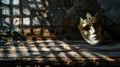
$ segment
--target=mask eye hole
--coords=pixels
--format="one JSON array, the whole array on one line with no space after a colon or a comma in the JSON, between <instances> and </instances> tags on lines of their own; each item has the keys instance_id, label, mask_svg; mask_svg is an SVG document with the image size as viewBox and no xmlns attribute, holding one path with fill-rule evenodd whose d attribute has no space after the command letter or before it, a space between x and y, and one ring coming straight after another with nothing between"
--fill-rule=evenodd
<instances>
[{"instance_id":1,"label":"mask eye hole","mask_svg":"<svg viewBox=\"0 0 120 67\"><path fill-rule=\"evenodd\" d=\"M87 31L91 29L90 28L88 25L83 28L83 29Z\"/></svg>"},{"instance_id":2,"label":"mask eye hole","mask_svg":"<svg viewBox=\"0 0 120 67\"><path fill-rule=\"evenodd\" d=\"M94 23L94 28L96 29L100 27L100 24L96 23L95 25Z\"/></svg>"}]
</instances>

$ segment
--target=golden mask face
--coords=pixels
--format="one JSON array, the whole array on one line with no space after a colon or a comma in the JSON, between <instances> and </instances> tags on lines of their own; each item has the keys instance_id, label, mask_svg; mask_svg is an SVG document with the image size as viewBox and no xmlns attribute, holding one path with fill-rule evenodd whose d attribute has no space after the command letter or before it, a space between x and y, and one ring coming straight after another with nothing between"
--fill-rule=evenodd
<instances>
[{"instance_id":1,"label":"golden mask face","mask_svg":"<svg viewBox=\"0 0 120 67\"><path fill-rule=\"evenodd\" d=\"M100 22L97 17L93 16L93 18L90 13L87 13L86 16L88 18L84 19L80 18L80 25L78 27L82 36L86 41L87 42L92 45L96 45L101 43L103 39L103 30L101 25Z\"/></svg>"}]
</instances>

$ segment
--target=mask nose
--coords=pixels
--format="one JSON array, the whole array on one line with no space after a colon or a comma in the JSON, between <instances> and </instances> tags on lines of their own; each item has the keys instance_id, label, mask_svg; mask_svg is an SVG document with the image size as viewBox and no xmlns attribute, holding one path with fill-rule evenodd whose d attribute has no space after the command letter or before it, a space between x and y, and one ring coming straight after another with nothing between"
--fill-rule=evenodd
<instances>
[{"instance_id":1,"label":"mask nose","mask_svg":"<svg viewBox=\"0 0 120 67\"><path fill-rule=\"evenodd\" d=\"M95 34L95 30L92 26L90 29L90 32L91 34Z\"/></svg>"}]
</instances>

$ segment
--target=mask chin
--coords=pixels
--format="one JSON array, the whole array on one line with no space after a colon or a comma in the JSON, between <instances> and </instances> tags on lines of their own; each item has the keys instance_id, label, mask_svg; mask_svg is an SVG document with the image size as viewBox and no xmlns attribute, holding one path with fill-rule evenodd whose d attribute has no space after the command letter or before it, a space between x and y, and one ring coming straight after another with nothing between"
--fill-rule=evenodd
<instances>
[{"instance_id":1,"label":"mask chin","mask_svg":"<svg viewBox=\"0 0 120 67\"><path fill-rule=\"evenodd\" d=\"M100 40L89 40L84 38L86 42L87 42L91 45L97 45L102 43L102 39Z\"/></svg>"}]
</instances>

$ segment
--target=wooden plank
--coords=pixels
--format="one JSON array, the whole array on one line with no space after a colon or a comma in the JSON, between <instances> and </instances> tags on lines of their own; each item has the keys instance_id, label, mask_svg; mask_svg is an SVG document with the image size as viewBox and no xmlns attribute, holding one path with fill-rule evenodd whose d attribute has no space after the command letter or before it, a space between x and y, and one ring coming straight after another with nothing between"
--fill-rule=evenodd
<instances>
[{"instance_id":1,"label":"wooden plank","mask_svg":"<svg viewBox=\"0 0 120 67\"><path fill-rule=\"evenodd\" d=\"M74 54L74 52L61 52L57 53L59 52L51 53L47 53L43 52L36 54L38 53L30 53L26 52L28 53L13 53L7 54L9 53L5 53L2 55L1 53L0 57L1 55L0 61L5 60L3 61L7 60L16 61L14 60L19 60L32 61L36 61L43 62L43 60L46 61L50 61L48 60L55 61L62 61L66 62L75 60L78 61L82 61L89 60L94 61L98 60L96 61L101 60L103 60L111 62L115 62L117 60L117 63L119 61L120 63L120 60L117 59L113 59L117 57L118 58L120 58L120 54L116 56L114 55L110 55L112 54L107 53L107 55L101 53L100 55L100 53L96 54L100 56L92 55L91 53L93 52L82 52L76 53L79 55ZM115 53L116 54L119 52ZM73 54L75 55L70 55ZM53 59L55 60L50 60Z\"/></svg>"},{"instance_id":2,"label":"wooden plank","mask_svg":"<svg viewBox=\"0 0 120 67\"><path fill-rule=\"evenodd\" d=\"M65 41L53 40L47 40L43 41L44 40L40 41L26 41L28 42L24 41L12 42L7 43L7 45L5 46L0 46L0 52L6 52L13 51L20 52L20 50L23 51L28 51L32 52L37 51L93 51L100 52L109 51L107 52L112 51L120 51L120 44L119 46L120 43L116 43L111 45L111 43L108 45L102 45L94 46L87 44L83 45L85 44L82 44L82 42L79 42L75 43L75 42L71 44L69 43L63 42Z\"/></svg>"},{"instance_id":3,"label":"wooden plank","mask_svg":"<svg viewBox=\"0 0 120 67\"><path fill-rule=\"evenodd\" d=\"M20 44L17 46L12 46L14 45L10 46L12 45L8 46L0 46L0 52L9 52L13 51L17 52L26 51L33 52L40 51L38 52L45 51L78 51L76 52L85 51L89 51L102 52L107 51L105 52L114 51L112 52L120 51L120 46L111 47L109 46L105 48L106 47L95 47L91 46L93 47L89 46L84 46L80 45L82 46L77 46L73 45L69 46L64 44L60 45L57 46L57 43L56 46L52 46L53 45L49 46L45 45L47 44L40 44L37 46L33 45L35 44L30 44L26 46L24 45L20 45Z\"/></svg>"},{"instance_id":4,"label":"wooden plank","mask_svg":"<svg viewBox=\"0 0 120 67\"><path fill-rule=\"evenodd\" d=\"M27 57L44 57L42 58L47 57L81 57L85 58L94 57L102 58L109 57L120 57L120 52L119 51L113 52L84 52L86 51L80 52L70 51L68 52L18 52L14 53L16 52L11 53L13 52L9 53L9 52L0 53L0 58L10 58L13 57L13 58L17 57L15 58L19 57L17 58L22 57L20 58L24 57L22 58Z\"/></svg>"}]
</instances>

